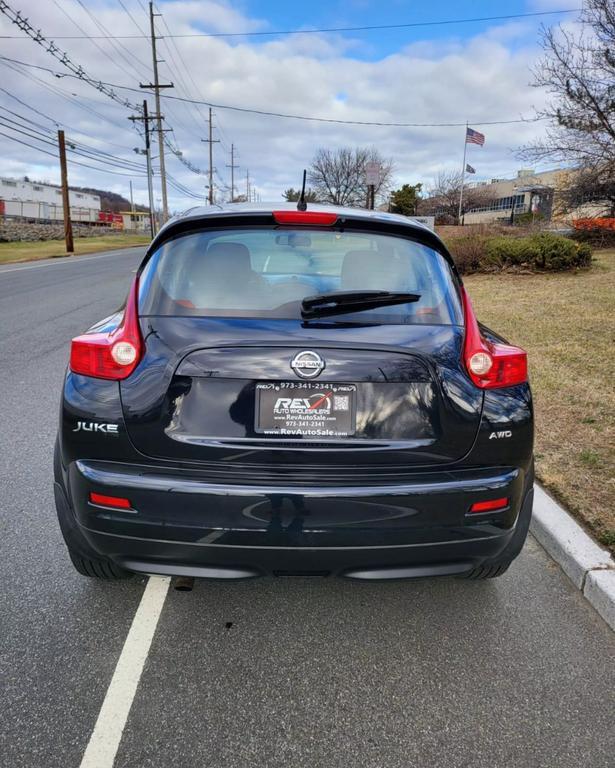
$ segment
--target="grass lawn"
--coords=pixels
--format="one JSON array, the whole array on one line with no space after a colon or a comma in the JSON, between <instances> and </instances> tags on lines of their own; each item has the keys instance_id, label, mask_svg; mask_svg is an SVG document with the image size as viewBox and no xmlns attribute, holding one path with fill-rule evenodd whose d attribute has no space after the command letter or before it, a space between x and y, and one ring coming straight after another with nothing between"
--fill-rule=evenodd
<instances>
[{"instance_id":1,"label":"grass lawn","mask_svg":"<svg viewBox=\"0 0 615 768\"><path fill-rule=\"evenodd\" d=\"M59 256L65 256L65 246L63 240L52 240L48 241L26 242L0 242L0 264L42 259ZM95 253L101 251L146 244L150 243L150 239L147 235L127 234L112 236L74 238L75 254Z\"/></svg>"},{"instance_id":2,"label":"grass lawn","mask_svg":"<svg viewBox=\"0 0 615 768\"><path fill-rule=\"evenodd\" d=\"M593 269L575 274L513 275L472 275L465 279L481 321L528 351L531 383L534 395L536 415L536 462L538 478L563 504L585 524L599 541L615 552L615 250L596 252Z\"/></svg>"}]
</instances>

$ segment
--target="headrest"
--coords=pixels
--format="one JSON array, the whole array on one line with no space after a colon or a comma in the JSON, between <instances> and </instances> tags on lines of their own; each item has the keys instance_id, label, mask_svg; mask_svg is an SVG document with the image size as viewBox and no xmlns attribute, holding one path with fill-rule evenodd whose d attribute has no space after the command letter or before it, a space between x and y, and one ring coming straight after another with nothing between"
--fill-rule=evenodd
<instances>
[{"instance_id":1,"label":"headrest","mask_svg":"<svg viewBox=\"0 0 615 768\"><path fill-rule=\"evenodd\" d=\"M226 272L232 271L239 276L251 271L250 253L247 247L242 243L230 242L218 242L211 244L205 255L204 260L210 273L215 275L216 272L222 270Z\"/></svg>"},{"instance_id":2,"label":"headrest","mask_svg":"<svg viewBox=\"0 0 615 768\"><path fill-rule=\"evenodd\" d=\"M361 250L354 250L346 253L342 265L340 286L341 290L363 290L368 289L398 291L404 290L403 286L408 282L408 275L403 273L408 271L407 260L401 259L391 251Z\"/></svg>"},{"instance_id":3,"label":"headrest","mask_svg":"<svg viewBox=\"0 0 615 768\"><path fill-rule=\"evenodd\" d=\"M191 254L187 263L185 276L187 284L182 297L191 301L195 307L225 307L235 305L237 301L241 301L241 291L246 290L254 290L253 285L255 274L251 268L250 252L245 245L235 242L218 242L212 244L207 250Z\"/></svg>"}]
</instances>

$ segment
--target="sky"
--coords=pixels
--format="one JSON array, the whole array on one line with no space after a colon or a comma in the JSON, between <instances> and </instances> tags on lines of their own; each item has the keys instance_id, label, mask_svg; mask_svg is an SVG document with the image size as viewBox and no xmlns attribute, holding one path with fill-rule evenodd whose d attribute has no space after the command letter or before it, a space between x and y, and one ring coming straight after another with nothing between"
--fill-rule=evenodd
<instances>
[{"instance_id":1,"label":"sky","mask_svg":"<svg viewBox=\"0 0 615 768\"><path fill-rule=\"evenodd\" d=\"M213 103L214 188L218 199L229 199L231 144L235 146L235 194L245 192L247 172L262 201L280 201L285 188L299 186L302 172L319 147L374 146L395 164L395 185L422 182L427 189L440 171L461 170L466 122L486 135L484 148L469 144L467 161L476 169L475 181L514 176L524 165L515 154L521 146L541 137L546 127L544 121L508 122L533 117L550 96L532 86L532 69L540 59L540 25L573 24L580 3L573 0L477 0L466 5L448 0L432 3L392 0L313 0L309 3L269 0L156 0L160 81L175 84L161 93L167 141L176 151L164 153L170 177L169 205L174 212L205 202L208 180L207 105L182 102L181 98ZM59 168L55 147L57 128L63 128L76 151L69 152L69 184L108 189L128 196L131 180L135 202L148 203L143 156L133 151L144 146L140 122L128 120L146 97L150 112L155 111L153 94L138 87L153 78L146 0L7 0L31 25L93 79L104 83L132 106L117 103L91 85L76 78L44 47L29 38L0 13L0 175L59 182ZM421 124L417 126L357 125L262 115L258 111L342 121ZM306 30L412 24L402 28L311 33ZM548 15L460 23L464 19L553 12ZM156 201L160 201L160 177L154 179ZM158 167L157 144L153 164Z\"/></svg>"}]
</instances>

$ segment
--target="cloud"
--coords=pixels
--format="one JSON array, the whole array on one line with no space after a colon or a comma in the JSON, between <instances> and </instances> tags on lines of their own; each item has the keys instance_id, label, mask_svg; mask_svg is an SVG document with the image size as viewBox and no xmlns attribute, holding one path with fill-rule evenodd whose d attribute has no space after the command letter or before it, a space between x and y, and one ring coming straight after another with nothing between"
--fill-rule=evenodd
<instances>
[{"instance_id":1,"label":"cloud","mask_svg":"<svg viewBox=\"0 0 615 768\"><path fill-rule=\"evenodd\" d=\"M546 96L531 86L530 67L539 55L533 26L511 22L471 37L423 40L375 60L360 59L354 39L338 35L294 35L281 38L215 38L191 37L159 42L162 80L175 82L174 95L188 95L217 103L286 113L346 120L425 123L469 122L487 135L485 147L468 149L478 178L512 174L519 165L513 151L544 131L541 122L486 126L482 122L530 117ZM216 109L214 118L216 175L229 185L230 142L236 146L239 169L235 178L243 178L248 168L262 199L280 200L283 188L299 185L301 172L319 146L372 145L395 161L397 182L427 182L441 170L461 167L464 127L407 128L345 125L294 120ZM29 78L2 65L2 87L66 126L67 133L128 161L140 160L131 148L143 145L128 118L130 112L76 79L59 79L38 70L27 70ZM151 77L149 44L144 39L118 40L64 40L56 43L96 78L134 88ZM159 2L167 26L176 33L267 29L268 21L246 17L233 3L207 2ZM162 111L185 158L202 168L207 166L206 109L163 98ZM23 14L45 34L80 34L75 22L90 34L102 33L73 0L57 0L72 21L45 2L21 0ZM5 140L0 174L42 176L57 181L59 176L55 159ZM32 41L4 40L3 55L62 71L61 65ZM128 178L71 165L71 182L128 192ZM139 34L134 24L118 5L89 4L102 24L116 34ZM171 155L166 164L175 179L204 197L206 178L194 175ZM51 124L0 92L0 104L54 130ZM134 175L135 197L146 203L145 177ZM171 190L172 207L179 210L196 202ZM139 26L146 28L148 21L138 3L127 3ZM136 104L146 95L153 112L152 95L117 90ZM0 16L0 34L15 34L16 28ZM107 171L123 169L109 164Z\"/></svg>"}]
</instances>

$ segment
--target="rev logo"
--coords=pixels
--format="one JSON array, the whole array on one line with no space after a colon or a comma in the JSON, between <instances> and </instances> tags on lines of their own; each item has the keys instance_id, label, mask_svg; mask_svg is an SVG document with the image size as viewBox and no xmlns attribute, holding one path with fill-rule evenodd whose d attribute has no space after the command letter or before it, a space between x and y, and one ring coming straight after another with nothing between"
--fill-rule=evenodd
<instances>
[{"instance_id":1,"label":"rev logo","mask_svg":"<svg viewBox=\"0 0 615 768\"><path fill-rule=\"evenodd\" d=\"M93 432L114 435L118 435L119 426L117 424L107 423L101 423L78 421L77 426L72 432Z\"/></svg>"},{"instance_id":2,"label":"rev logo","mask_svg":"<svg viewBox=\"0 0 615 768\"><path fill-rule=\"evenodd\" d=\"M494 439L508 438L512 437L512 433L509 429L505 431L499 431L490 433L489 438L489 440Z\"/></svg>"},{"instance_id":3,"label":"rev logo","mask_svg":"<svg viewBox=\"0 0 615 768\"><path fill-rule=\"evenodd\" d=\"M321 393L312 395L306 398L277 398L274 408L274 412L284 411L297 412L304 412L313 411L317 409L331 410L331 401L330 397L333 392Z\"/></svg>"}]
</instances>

